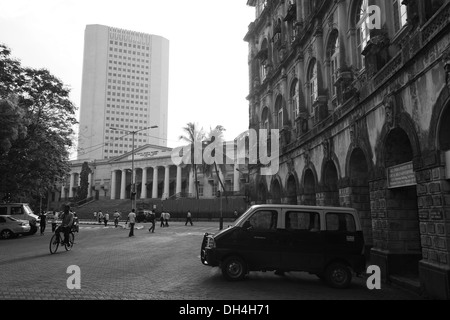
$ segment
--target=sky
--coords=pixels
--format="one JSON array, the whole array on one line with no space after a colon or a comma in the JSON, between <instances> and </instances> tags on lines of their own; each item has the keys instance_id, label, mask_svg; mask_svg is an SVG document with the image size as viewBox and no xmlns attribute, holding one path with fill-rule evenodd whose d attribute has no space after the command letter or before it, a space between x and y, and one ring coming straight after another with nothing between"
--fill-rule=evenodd
<instances>
[{"instance_id":1,"label":"sky","mask_svg":"<svg viewBox=\"0 0 450 320\"><path fill-rule=\"evenodd\" d=\"M182 128L189 122L197 123L206 130L219 124L226 128L225 139L232 140L248 128L248 102L245 97L249 94L248 63L248 45L243 39L248 30L248 26L255 18L254 8L247 6L247 0L169 0L129 0L125 1L107 0L0 0L0 42L6 44L12 51L12 56L21 61L23 66L39 69L44 68L63 81L71 90L70 98L78 109L80 105L85 26L89 24L99 24L166 37L170 41L169 77L168 147L175 147L183 144L178 137L183 134Z\"/></svg>"}]
</instances>

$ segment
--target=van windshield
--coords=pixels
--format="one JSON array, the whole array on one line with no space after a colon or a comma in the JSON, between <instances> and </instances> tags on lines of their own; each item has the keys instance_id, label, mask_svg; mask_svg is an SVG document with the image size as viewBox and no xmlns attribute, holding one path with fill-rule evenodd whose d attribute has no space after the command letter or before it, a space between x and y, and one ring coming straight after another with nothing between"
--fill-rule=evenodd
<instances>
[{"instance_id":1,"label":"van windshield","mask_svg":"<svg viewBox=\"0 0 450 320\"><path fill-rule=\"evenodd\" d=\"M241 215L240 216L235 222L234 220L233 226L238 225L239 225L242 220L246 219L245 217L247 216L249 212L253 210L253 207L250 207L248 210Z\"/></svg>"},{"instance_id":2,"label":"van windshield","mask_svg":"<svg viewBox=\"0 0 450 320\"><path fill-rule=\"evenodd\" d=\"M28 205L24 204L23 207L24 210L27 215L34 215L33 211L31 209Z\"/></svg>"}]
</instances>

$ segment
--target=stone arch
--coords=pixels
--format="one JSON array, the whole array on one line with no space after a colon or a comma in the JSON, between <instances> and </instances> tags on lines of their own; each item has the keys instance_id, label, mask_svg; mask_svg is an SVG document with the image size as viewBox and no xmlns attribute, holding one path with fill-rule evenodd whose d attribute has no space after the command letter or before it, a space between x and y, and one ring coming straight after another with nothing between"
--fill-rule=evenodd
<instances>
[{"instance_id":1,"label":"stone arch","mask_svg":"<svg viewBox=\"0 0 450 320\"><path fill-rule=\"evenodd\" d=\"M376 147L377 161L376 165L379 167L385 167L386 152L385 148L386 140L390 132L395 129L402 129L407 135L411 145L413 156L413 160L415 168L420 164L419 160L421 157L421 150L418 136L414 127L414 123L408 114L403 112L397 116L397 122L395 127L391 128L388 123L385 123L382 130Z\"/></svg>"},{"instance_id":2,"label":"stone arch","mask_svg":"<svg viewBox=\"0 0 450 320\"><path fill-rule=\"evenodd\" d=\"M373 246L372 225L372 220L370 202L370 193L369 180L370 176L369 171L369 162L365 152L360 147L354 147L348 156L348 190L345 194L344 201L341 201L344 206L348 206L357 209L362 225L366 247L370 248Z\"/></svg>"},{"instance_id":3,"label":"stone arch","mask_svg":"<svg viewBox=\"0 0 450 320\"><path fill-rule=\"evenodd\" d=\"M383 249L394 250L402 255L402 259L389 267L390 272L402 274L418 274L418 264L422 257L422 253L417 189L416 185L405 184L392 186L387 183L382 197L376 201L383 201L384 205L383 210L387 219L387 225L381 230L386 235L386 239L382 239ZM407 117L403 117L403 121L399 120L399 125L391 129L383 139L383 157L380 166L386 168L407 163L411 161L415 163L420 156L420 150L417 144L418 142L413 127L406 122ZM379 230L374 230L374 235L379 232ZM402 234L401 240L396 236Z\"/></svg>"},{"instance_id":4,"label":"stone arch","mask_svg":"<svg viewBox=\"0 0 450 320\"><path fill-rule=\"evenodd\" d=\"M439 135L440 130L446 122L442 122L444 113L450 108L450 88L445 85L439 96L434 106L431 120L430 124L438 124L435 126L430 126L430 130L429 137L427 145L435 150L439 150L441 147L439 140L440 140Z\"/></svg>"},{"instance_id":5,"label":"stone arch","mask_svg":"<svg viewBox=\"0 0 450 320\"><path fill-rule=\"evenodd\" d=\"M355 150L360 149L361 151L364 155L369 174L373 171L373 163L371 160L371 156L372 152L371 151L370 146L366 145L366 143L352 143L348 149L345 162L345 176L346 178L350 178L351 174L351 163L350 165L352 154L353 154Z\"/></svg>"},{"instance_id":6,"label":"stone arch","mask_svg":"<svg viewBox=\"0 0 450 320\"><path fill-rule=\"evenodd\" d=\"M297 205L298 203L297 195L298 193L298 178L296 177L296 173L292 173L287 176L286 184L286 194L287 202L288 204Z\"/></svg>"},{"instance_id":7,"label":"stone arch","mask_svg":"<svg viewBox=\"0 0 450 320\"><path fill-rule=\"evenodd\" d=\"M282 200L282 187L281 180L278 175L272 178L270 189L270 193L271 203L276 204L281 204Z\"/></svg>"},{"instance_id":8,"label":"stone arch","mask_svg":"<svg viewBox=\"0 0 450 320\"><path fill-rule=\"evenodd\" d=\"M268 190L266 180L261 177L260 177L257 182L256 187L256 200L257 204L263 204L267 203L267 198Z\"/></svg>"},{"instance_id":9,"label":"stone arch","mask_svg":"<svg viewBox=\"0 0 450 320\"><path fill-rule=\"evenodd\" d=\"M332 159L324 160L322 171L322 185L321 183L323 193L322 198L323 196L323 205L332 206L340 206L339 195L339 173L338 168L335 163Z\"/></svg>"},{"instance_id":10,"label":"stone arch","mask_svg":"<svg viewBox=\"0 0 450 320\"><path fill-rule=\"evenodd\" d=\"M305 167L303 171L302 177L303 189L302 200L302 204L309 205L313 205L313 206L317 205L316 195L318 188L318 182L317 173L313 165L310 164Z\"/></svg>"}]
</instances>

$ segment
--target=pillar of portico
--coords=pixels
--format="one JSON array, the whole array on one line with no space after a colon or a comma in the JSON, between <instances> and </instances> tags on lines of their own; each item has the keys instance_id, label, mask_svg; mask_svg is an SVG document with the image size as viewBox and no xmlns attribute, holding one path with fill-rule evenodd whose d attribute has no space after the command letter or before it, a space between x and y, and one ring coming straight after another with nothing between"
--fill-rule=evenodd
<instances>
[{"instance_id":1,"label":"pillar of portico","mask_svg":"<svg viewBox=\"0 0 450 320\"><path fill-rule=\"evenodd\" d=\"M237 193L240 191L240 173L237 169L239 168L238 164L236 163L233 168L234 169L233 186L233 190L236 194Z\"/></svg>"},{"instance_id":2,"label":"pillar of portico","mask_svg":"<svg viewBox=\"0 0 450 320\"><path fill-rule=\"evenodd\" d=\"M92 173L89 173L88 178L88 188L87 197L91 197L92 195Z\"/></svg>"},{"instance_id":3,"label":"pillar of portico","mask_svg":"<svg viewBox=\"0 0 450 320\"><path fill-rule=\"evenodd\" d=\"M117 181L116 172L118 170L114 170L112 171L111 188L111 200L115 200L116 198L116 185Z\"/></svg>"},{"instance_id":4,"label":"pillar of portico","mask_svg":"<svg viewBox=\"0 0 450 320\"><path fill-rule=\"evenodd\" d=\"M69 198L73 198L74 196L73 190L74 186L75 179L75 175L76 174L72 173L70 175L69 195Z\"/></svg>"},{"instance_id":5,"label":"pillar of portico","mask_svg":"<svg viewBox=\"0 0 450 320\"><path fill-rule=\"evenodd\" d=\"M64 183L61 188L61 199L64 200L66 196L65 187Z\"/></svg>"},{"instance_id":6,"label":"pillar of portico","mask_svg":"<svg viewBox=\"0 0 450 320\"><path fill-rule=\"evenodd\" d=\"M195 184L194 179L194 173L192 169L191 168L189 175L189 194L192 196L194 196L194 182Z\"/></svg>"},{"instance_id":7,"label":"pillar of portico","mask_svg":"<svg viewBox=\"0 0 450 320\"><path fill-rule=\"evenodd\" d=\"M155 199L158 197L158 167L154 167L153 170L153 181L152 194L152 198Z\"/></svg>"},{"instance_id":8,"label":"pillar of portico","mask_svg":"<svg viewBox=\"0 0 450 320\"><path fill-rule=\"evenodd\" d=\"M182 170L181 166L177 166L176 186L176 194L180 194L182 191Z\"/></svg>"},{"instance_id":9,"label":"pillar of portico","mask_svg":"<svg viewBox=\"0 0 450 320\"><path fill-rule=\"evenodd\" d=\"M126 199L126 169L122 169L121 189L120 192L120 199L122 200Z\"/></svg>"},{"instance_id":10,"label":"pillar of portico","mask_svg":"<svg viewBox=\"0 0 450 320\"><path fill-rule=\"evenodd\" d=\"M169 198L170 188L169 182L170 176L170 166L166 165L165 168L164 186L163 199L165 199Z\"/></svg>"},{"instance_id":11,"label":"pillar of portico","mask_svg":"<svg viewBox=\"0 0 450 320\"><path fill-rule=\"evenodd\" d=\"M144 166L142 173L141 193L140 199L146 199L147 197L147 169L149 168L145 167Z\"/></svg>"}]
</instances>

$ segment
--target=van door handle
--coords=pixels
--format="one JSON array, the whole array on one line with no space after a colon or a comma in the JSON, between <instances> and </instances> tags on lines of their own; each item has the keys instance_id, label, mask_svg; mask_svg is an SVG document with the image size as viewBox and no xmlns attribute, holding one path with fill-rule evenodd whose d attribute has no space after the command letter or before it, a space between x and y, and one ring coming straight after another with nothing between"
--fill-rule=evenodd
<instances>
[{"instance_id":1,"label":"van door handle","mask_svg":"<svg viewBox=\"0 0 450 320\"><path fill-rule=\"evenodd\" d=\"M267 237L255 236L254 239L256 239L265 240L266 238Z\"/></svg>"}]
</instances>

